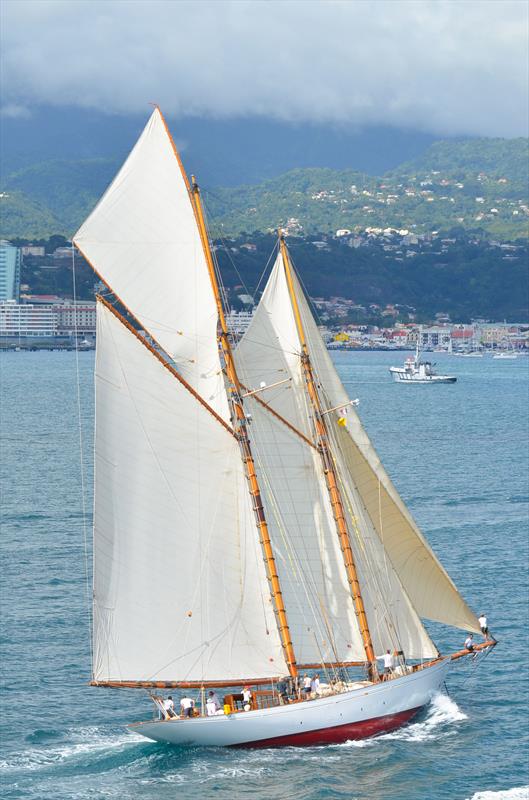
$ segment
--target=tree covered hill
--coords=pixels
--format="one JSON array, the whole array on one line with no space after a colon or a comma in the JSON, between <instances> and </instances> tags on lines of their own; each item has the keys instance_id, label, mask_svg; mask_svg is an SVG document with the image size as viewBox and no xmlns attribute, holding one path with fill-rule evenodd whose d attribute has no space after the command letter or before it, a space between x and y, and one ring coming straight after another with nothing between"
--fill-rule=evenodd
<instances>
[{"instance_id":1,"label":"tree covered hill","mask_svg":"<svg viewBox=\"0 0 529 800\"><path fill-rule=\"evenodd\" d=\"M288 242L292 259L308 293L314 298L340 296L353 301L355 305L350 321L390 325L396 320L392 311L386 316L385 309L389 303L397 307L399 320L407 321L412 313L418 321L433 320L437 313L448 313L453 321L468 321L472 318L521 322L528 321L528 244L522 241L515 244L491 243L481 239L429 237L410 243L410 238L393 234L384 236L361 236L359 246L351 247L351 238L329 238L318 247L310 237L289 237ZM216 240L215 253L231 305L242 308L247 293L257 298L275 254L278 239L274 235L256 233L250 236ZM44 243L48 254L45 258L24 258L22 280L27 292L37 294L57 294L71 297L73 292L71 260L52 256L55 248L67 242L57 235ZM96 279L88 264L77 256L77 297L93 300Z\"/></svg>"},{"instance_id":2,"label":"tree covered hill","mask_svg":"<svg viewBox=\"0 0 529 800\"><path fill-rule=\"evenodd\" d=\"M527 237L527 218L529 213L527 140L474 139L436 142L421 156L380 177L376 177L355 171L308 168L292 170L278 177L253 185L204 189L213 234L233 235L257 230L263 232L282 226L307 235L344 229L356 231L371 227L411 229L419 233L457 229L485 232L492 237L506 240ZM74 160L54 160L23 168L4 177L1 186L2 237L42 238L58 232L70 237L95 204L120 165L114 158Z\"/></svg>"}]
</instances>

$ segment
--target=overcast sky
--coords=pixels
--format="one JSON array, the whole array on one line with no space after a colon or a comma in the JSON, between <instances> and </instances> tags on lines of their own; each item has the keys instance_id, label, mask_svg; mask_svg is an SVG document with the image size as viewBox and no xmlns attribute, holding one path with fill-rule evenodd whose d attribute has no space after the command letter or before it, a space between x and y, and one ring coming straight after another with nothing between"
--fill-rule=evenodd
<instances>
[{"instance_id":1,"label":"overcast sky","mask_svg":"<svg viewBox=\"0 0 529 800\"><path fill-rule=\"evenodd\" d=\"M2 102L5 114L29 114L33 103L75 105L120 113L149 111L148 101L156 101L168 115L211 115L219 117L261 115L297 121L379 123L415 128L438 134L513 136L528 134L528 4L523 0L322 0L197 1L159 0L2 0L3 79Z\"/></svg>"}]
</instances>

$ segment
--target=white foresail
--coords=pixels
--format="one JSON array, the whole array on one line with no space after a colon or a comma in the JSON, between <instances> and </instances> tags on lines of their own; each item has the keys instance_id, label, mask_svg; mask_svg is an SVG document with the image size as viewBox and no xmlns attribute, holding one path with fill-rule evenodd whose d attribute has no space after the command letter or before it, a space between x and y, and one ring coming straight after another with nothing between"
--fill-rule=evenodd
<instances>
[{"instance_id":1,"label":"white foresail","mask_svg":"<svg viewBox=\"0 0 529 800\"><path fill-rule=\"evenodd\" d=\"M94 680L208 681L275 676L287 672L237 441L229 430L187 389L108 308L98 303L96 371L94 646Z\"/></svg>"},{"instance_id":2,"label":"white foresail","mask_svg":"<svg viewBox=\"0 0 529 800\"><path fill-rule=\"evenodd\" d=\"M138 141L123 166L91 214L72 240L105 282L175 362L182 375L223 418L229 418L216 338L217 312L202 244L186 182L171 139L159 110L155 109Z\"/></svg>"},{"instance_id":3,"label":"white foresail","mask_svg":"<svg viewBox=\"0 0 529 800\"><path fill-rule=\"evenodd\" d=\"M340 661L364 660L365 653L355 614L319 454L254 399L252 403L252 443L261 472L260 481L266 499L268 524L273 528L273 541L281 556L279 567L282 588L288 608L290 630L298 662L322 661L322 639L325 643L325 659ZM259 396L308 438L314 436L300 359L301 350L282 260L280 253L253 320L236 351L237 368L243 383L252 388L290 378L291 383L260 392ZM341 486L351 537L351 541L374 646L377 653L400 645L408 657L431 657L437 653L391 565L386 559L379 540L353 489Z\"/></svg>"},{"instance_id":4,"label":"white foresail","mask_svg":"<svg viewBox=\"0 0 529 800\"><path fill-rule=\"evenodd\" d=\"M244 402L252 417L250 436L274 551L294 649L298 663L318 663L325 661L365 660L365 655L354 611L319 454L260 404L257 399L249 397ZM250 326L236 348L235 359L239 378L245 386L253 388L291 378L290 383L260 392L259 396L306 436L312 436L299 354L300 346L283 270L276 264Z\"/></svg>"},{"instance_id":5,"label":"white foresail","mask_svg":"<svg viewBox=\"0 0 529 800\"><path fill-rule=\"evenodd\" d=\"M329 416L344 475L344 481L361 502L359 510L376 533L384 552L386 562L393 567L415 610L420 617L476 632L480 630L476 616L470 609L422 535L384 468L354 409L347 406L347 427L338 426L336 422L341 412L332 412ZM322 389L326 394L329 408L347 404L349 398L326 349L298 280L294 274L293 279L314 370Z\"/></svg>"}]
</instances>

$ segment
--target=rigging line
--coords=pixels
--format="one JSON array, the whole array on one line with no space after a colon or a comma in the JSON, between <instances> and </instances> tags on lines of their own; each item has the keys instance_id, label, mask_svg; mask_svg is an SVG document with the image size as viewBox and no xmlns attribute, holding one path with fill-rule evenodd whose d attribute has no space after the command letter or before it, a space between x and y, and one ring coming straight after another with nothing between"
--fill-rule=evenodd
<instances>
[{"instance_id":1,"label":"rigging line","mask_svg":"<svg viewBox=\"0 0 529 800\"><path fill-rule=\"evenodd\" d=\"M300 284L317 323L320 326L324 326L320 316L317 308L309 294L307 288L302 279L300 273L296 267L295 263L290 255L290 262L294 269L295 274Z\"/></svg>"},{"instance_id":2,"label":"rigging line","mask_svg":"<svg viewBox=\"0 0 529 800\"><path fill-rule=\"evenodd\" d=\"M210 245L210 250L215 269L218 284L224 307L229 313L231 310L228 293L224 285L220 268L216 252ZM202 205L204 222L209 244L212 241L210 220L210 216L204 200L202 198ZM238 271L225 243L222 239L225 246L225 251L227 252L229 259L241 282L247 293L249 293L242 277Z\"/></svg>"},{"instance_id":3,"label":"rigging line","mask_svg":"<svg viewBox=\"0 0 529 800\"><path fill-rule=\"evenodd\" d=\"M257 295L261 284L268 269L273 256L277 253L279 246L278 240L276 241L264 268L260 276L256 287L253 295Z\"/></svg>"},{"instance_id":4,"label":"rigging line","mask_svg":"<svg viewBox=\"0 0 529 800\"><path fill-rule=\"evenodd\" d=\"M317 445L313 442L287 420L274 410L271 405L256 395L253 395L251 399L257 402L273 416L280 421L290 430L309 446L317 450ZM241 387L246 391L248 391L246 387L241 382Z\"/></svg>"},{"instance_id":5,"label":"rigging line","mask_svg":"<svg viewBox=\"0 0 529 800\"><path fill-rule=\"evenodd\" d=\"M276 497L267 473L266 466L258 451L257 458L261 471L268 499L272 507L272 512L285 547L288 560L288 566L293 576L297 577L307 601L319 638L326 640L312 599L312 594L319 597L315 578L309 564L308 577L299 566L299 559L296 548L289 534ZM293 589L295 599L301 614L304 615L304 608L297 590ZM261 428L261 423L257 422L257 427ZM281 452L276 447L276 452Z\"/></svg>"},{"instance_id":6,"label":"rigging line","mask_svg":"<svg viewBox=\"0 0 529 800\"><path fill-rule=\"evenodd\" d=\"M352 507L352 500L358 508L364 525L370 530L370 526L364 516L361 500L353 493L353 497L349 497L349 488L340 477L340 483L344 490L346 504L349 512L351 524L354 530L357 542L363 555L362 563L364 567L364 578L368 587L373 589L380 600L383 610L381 618L376 620L377 633L384 629L384 635L390 639L393 646L397 646L402 651L402 643L400 634L398 630L398 622L393 619L383 586L374 565L380 560L374 545L376 533L370 531L371 535L367 537L363 536L358 525L358 515ZM403 594L406 594L399 579L398 584ZM391 583L388 575L388 583L386 589L391 589ZM338 445L338 451L342 452Z\"/></svg>"},{"instance_id":7,"label":"rigging line","mask_svg":"<svg viewBox=\"0 0 529 800\"><path fill-rule=\"evenodd\" d=\"M247 295L251 294L245 282L234 261L226 240L220 231L219 232L216 238L221 241L224 247L224 251L228 257L229 260ZM210 240L212 239L210 232L215 225L210 224L210 219L212 219L212 215L209 211L208 205L204 202L204 194L202 194L203 200L202 204L204 208L208 232ZM208 189L206 193L213 197L216 197ZM216 257L214 256L215 260L217 261ZM218 271L220 275L220 270L218 270Z\"/></svg>"},{"instance_id":8,"label":"rigging line","mask_svg":"<svg viewBox=\"0 0 529 800\"><path fill-rule=\"evenodd\" d=\"M376 619L377 633L382 629L382 625L385 619L385 635L391 639L393 645L397 644L402 650L400 635L394 622L389 606L386 602L383 587L374 565L380 561L379 554L376 549L374 535L370 525L365 517L366 510L361 500L357 495L356 487L352 487L344 482L336 457L331 454L339 482L343 492L345 502L358 545L362 555L364 578L368 589L373 588L381 598L384 609L382 619ZM344 453L335 428L331 424L330 429L330 438L333 443L335 452L340 454L341 458L346 461ZM358 513L353 509L352 504L358 509L364 525L372 534L366 538L362 535L358 526ZM385 549L383 547L383 554L387 580L389 589L391 585L388 573ZM322 385L322 391L326 404L330 406L330 401ZM315 371L316 378L320 381L316 366Z\"/></svg>"},{"instance_id":9,"label":"rigging line","mask_svg":"<svg viewBox=\"0 0 529 800\"><path fill-rule=\"evenodd\" d=\"M88 538L86 520L86 502L84 456L84 447L81 400L79 355L77 309L76 267L75 258L75 251L72 246L72 283L74 307L73 311L74 323L77 400L78 429L82 509L84 554L86 607L88 620L90 660L93 666L93 631L91 615L91 596L90 583L88 544Z\"/></svg>"},{"instance_id":10,"label":"rigging line","mask_svg":"<svg viewBox=\"0 0 529 800\"><path fill-rule=\"evenodd\" d=\"M304 573L298 567L298 560L296 550L287 531L278 502L269 479L265 465L259 453L257 455L257 461L262 472L262 479L264 483L267 498L271 505L273 517L274 517L284 545L288 561L285 559L285 564L289 569L292 575L297 578L304 592L308 605L311 610L315 626L319 628L319 624L317 616L316 616ZM303 617L304 611L304 607L299 596L298 592L294 587L293 592L300 613ZM319 635L323 638L321 630L318 630Z\"/></svg>"}]
</instances>

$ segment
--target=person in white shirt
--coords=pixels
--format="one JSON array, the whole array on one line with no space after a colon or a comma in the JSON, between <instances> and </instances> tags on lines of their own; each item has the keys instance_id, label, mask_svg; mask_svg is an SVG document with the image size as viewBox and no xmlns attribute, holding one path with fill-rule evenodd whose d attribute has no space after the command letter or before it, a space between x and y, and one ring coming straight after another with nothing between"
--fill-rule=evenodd
<instances>
[{"instance_id":1,"label":"person in white shirt","mask_svg":"<svg viewBox=\"0 0 529 800\"><path fill-rule=\"evenodd\" d=\"M488 628L488 624L486 615L482 614L479 618L479 623L481 631L487 641L488 639L489 641L490 637Z\"/></svg>"},{"instance_id":2,"label":"person in white shirt","mask_svg":"<svg viewBox=\"0 0 529 800\"><path fill-rule=\"evenodd\" d=\"M163 707L165 718L172 718L176 716L174 709L174 704L172 696L168 696L163 702Z\"/></svg>"},{"instance_id":3,"label":"person in white shirt","mask_svg":"<svg viewBox=\"0 0 529 800\"><path fill-rule=\"evenodd\" d=\"M394 657L388 648L385 654L376 657L378 660L382 660L384 663L383 675L382 680L389 680L393 669L395 665Z\"/></svg>"},{"instance_id":4,"label":"person in white shirt","mask_svg":"<svg viewBox=\"0 0 529 800\"><path fill-rule=\"evenodd\" d=\"M307 696L310 694L311 690L311 680L310 676L306 675L305 675L303 679L303 693Z\"/></svg>"},{"instance_id":5,"label":"person in white shirt","mask_svg":"<svg viewBox=\"0 0 529 800\"><path fill-rule=\"evenodd\" d=\"M464 648L471 652L475 651L474 650L474 646L473 635L471 632L465 640L464 644Z\"/></svg>"},{"instance_id":6,"label":"person in white shirt","mask_svg":"<svg viewBox=\"0 0 529 800\"><path fill-rule=\"evenodd\" d=\"M252 692L249 686L245 686L242 691L243 701L243 706L245 711L251 710L252 704Z\"/></svg>"},{"instance_id":7,"label":"person in white shirt","mask_svg":"<svg viewBox=\"0 0 529 800\"><path fill-rule=\"evenodd\" d=\"M250 703L252 694L251 689L247 686L245 686L242 691L243 698L243 702L246 703Z\"/></svg>"},{"instance_id":8,"label":"person in white shirt","mask_svg":"<svg viewBox=\"0 0 529 800\"><path fill-rule=\"evenodd\" d=\"M193 717L194 701L193 699L187 696L185 696L181 699L180 704L181 710L184 717Z\"/></svg>"},{"instance_id":9,"label":"person in white shirt","mask_svg":"<svg viewBox=\"0 0 529 800\"><path fill-rule=\"evenodd\" d=\"M207 716L212 716L216 715L220 708L220 701L216 693L210 690L206 703L206 710Z\"/></svg>"},{"instance_id":10,"label":"person in white shirt","mask_svg":"<svg viewBox=\"0 0 529 800\"><path fill-rule=\"evenodd\" d=\"M319 693L320 683L319 675L317 673L312 680L310 685L311 691L314 695Z\"/></svg>"}]
</instances>

